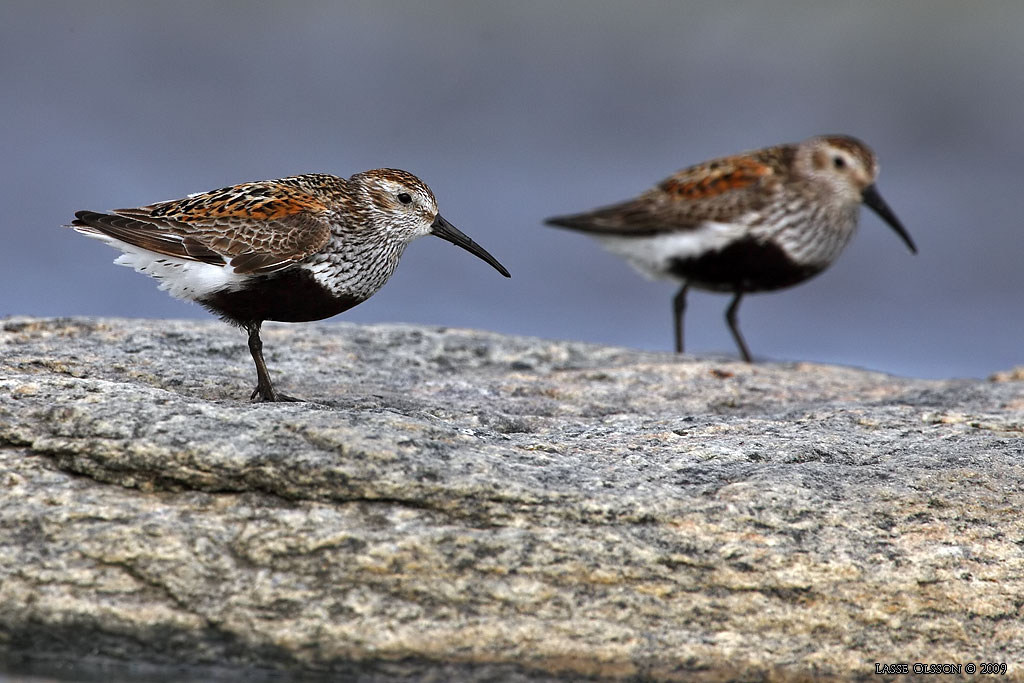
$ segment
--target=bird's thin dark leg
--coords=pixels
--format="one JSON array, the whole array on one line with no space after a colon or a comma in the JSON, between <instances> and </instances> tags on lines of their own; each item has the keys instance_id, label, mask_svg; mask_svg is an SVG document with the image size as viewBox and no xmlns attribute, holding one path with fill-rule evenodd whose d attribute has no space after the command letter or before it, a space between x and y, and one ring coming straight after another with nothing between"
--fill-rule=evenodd
<instances>
[{"instance_id":1,"label":"bird's thin dark leg","mask_svg":"<svg viewBox=\"0 0 1024 683\"><path fill-rule=\"evenodd\" d=\"M751 355L739 329L737 319L737 312L743 295L743 291L737 291L735 296L731 303L727 309L725 317L731 332L744 360L749 363L752 363Z\"/></svg>"},{"instance_id":2,"label":"bird's thin dark leg","mask_svg":"<svg viewBox=\"0 0 1024 683\"><path fill-rule=\"evenodd\" d=\"M260 337L261 323L257 322L251 325L246 326L248 333L248 346L256 367L258 382L256 388L252 393L250 399L255 401L259 396L259 401L273 401L277 399L265 362L262 351L262 341Z\"/></svg>"},{"instance_id":3,"label":"bird's thin dark leg","mask_svg":"<svg viewBox=\"0 0 1024 683\"><path fill-rule=\"evenodd\" d=\"M673 299L673 314L675 341L675 349L677 353L683 353L684 347L683 320L686 307L686 297L689 286L689 283L683 285Z\"/></svg>"},{"instance_id":4,"label":"bird's thin dark leg","mask_svg":"<svg viewBox=\"0 0 1024 683\"><path fill-rule=\"evenodd\" d=\"M248 332L248 343L250 351L256 366L258 381L256 388L252 393L250 399L254 401L263 402L290 401L295 402L300 400L277 392L274 388L265 363L262 351L262 341L260 337L261 321L245 326Z\"/></svg>"}]
</instances>

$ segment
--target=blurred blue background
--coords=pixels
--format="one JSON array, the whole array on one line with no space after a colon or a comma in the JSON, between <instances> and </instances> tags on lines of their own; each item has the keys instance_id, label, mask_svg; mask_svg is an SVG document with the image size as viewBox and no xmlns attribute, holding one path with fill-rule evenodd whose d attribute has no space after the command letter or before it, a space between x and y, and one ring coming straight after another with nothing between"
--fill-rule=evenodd
<instances>
[{"instance_id":1,"label":"blurred blue background","mask_svg":"<svg viewBox=\"0 0 1024 683\"><path fill-rule=\"evenodd\" d=\"M438 324L665 350L671 349L670 302L675 285L647 281L584 236L541 226L545 216L584 210L633 196L678 169L711 157L834 131L856 135L872 145L881 159L880 190L915 238L921 253L913 257L886 224L865 209L857 238L834 266L813 281L783 292L745 298L740 317L749 345L760 359L832 361L918 377L982 376L1024 362L1022 224L1024 135L1024 2L714 2L418 2L44 2L8 0L0 6L0 53L3 238L0 314L209 318L200 307L170 299L151 279L110 263L118 252L61 228L77 210L135 206L239 182L313 171L344 175L384 165L405 168L431 184L445 216L498 257L514 274L510 282L468 254L430 237L411 245L397 274L379 294L340 319ZM736 354L722 317L728 297L694 292L687 316L688 351Z\"/></svg>"}]
</instances>

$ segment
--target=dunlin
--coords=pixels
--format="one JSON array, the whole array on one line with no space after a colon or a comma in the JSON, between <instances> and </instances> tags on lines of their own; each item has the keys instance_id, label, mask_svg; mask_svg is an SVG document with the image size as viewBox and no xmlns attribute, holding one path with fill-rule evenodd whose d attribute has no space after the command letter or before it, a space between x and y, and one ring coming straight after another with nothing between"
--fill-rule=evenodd
<instances>
[{"instance_id":1,"label":"dunlin","mask_svg":"<svg viewBox=\"0 0 1024 683\"><path fill-rule=\"evenodd\" d=\"M258 380L250 399L262 401L297 400L276 391L264 362L260 332L263 321L306 322L332 317L366 300L382 287L395 270L406 246L418 237L433 234L480 257L508 278L509 273L494 257L440 215L433 192L416 176L398 169L378 169L356 174L347 179L325 174L308 174L273 180L241 184L180 199L106 213L79 211L70 227L83 234L105 242L125 252L114 261L156 278L161 288L178 298L197 302L226 321L246 329Z\"/></svg>"},{"instance_id":2,"label":"dunlin","mask_svg":"<svg viewBox=\"0 0 1024 683\"><path fill-rule=\"evenodd\" d=\"M917 252L912 239L874 186L879 167L873 151L861 141L846 135L817 136L796 144L784 144L706 162L684 169L632 200L580 214L549 218L547 223L588 233L648 277L674 280L682 284L672 302L676 351L683 352L683 316L689 287L734 294L725 318L744 361L752 358L737 324L737 310L744 294L787 288L815 276L834 262L855 233L861 202L870 207L897 232L912 252Z\"/></svg>"}]
</instances>

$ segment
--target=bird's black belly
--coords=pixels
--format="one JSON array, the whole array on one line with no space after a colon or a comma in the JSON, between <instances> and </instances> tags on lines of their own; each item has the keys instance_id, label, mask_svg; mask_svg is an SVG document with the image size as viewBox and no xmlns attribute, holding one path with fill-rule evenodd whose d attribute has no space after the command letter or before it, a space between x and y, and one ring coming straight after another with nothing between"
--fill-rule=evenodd
<instances>
[{"instance_id":1,"label":"bird's black belly","mask_svg":"<svg viewBox=\"0 0 1024 683\"><path fill-rule=\"evenodd\" d=\"M362 298L335 295L318 283L308 271L294 267L273 275L253 277L241 290L216 292L199 300L200 304L222 317L240 324L245 324L265 321L304 322L324 319L338 314L360 303Z\"/></svg>"},{"instance_id":2,"label":"bird's black belly","mask_svg":"<svg viewBox=\"0 0 1024 683\"><path fill-rule=\"evenodd\" d=\"M738 291L751 292L775 290L795 285L819 273L823 269L818 265L802 264L792 259L786 251L772 242L760 242L752 238L744 238L733 242L719 250L710 250L699 255L685 258L673 258L670 262L670 272L677 277L703 289L719 291Z\"/></svg>"}]
</instances>

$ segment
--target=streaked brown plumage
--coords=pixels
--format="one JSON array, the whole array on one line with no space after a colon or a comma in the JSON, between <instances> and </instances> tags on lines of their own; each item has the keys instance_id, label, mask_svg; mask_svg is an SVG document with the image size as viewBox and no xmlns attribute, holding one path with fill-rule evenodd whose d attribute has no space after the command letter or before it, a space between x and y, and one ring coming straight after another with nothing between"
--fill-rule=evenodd
<instances>
[{"instance_id":1,"label":"streaked brown plumage","mask_svg":"<svg viewBox=\"0 0 1024 683\"><path fill-rule=\"evenodd\" d=\"M634 199L585 213L549 218L546 223L589 233L649 277L677 280L682 285L672 302L676 351L683 352L683 315L688 287L734 294L725 317L744 360L752 360L735 318L743 294L789 287L816 275L832 264L855 233L860 203L866 203L896 231L913 253L917 250L907 232L873 185L878 170L875 155L865 144L850 136L832 135L811 138L801 143L775 146L709 161L682 170Z\"/></svg>"},{"instance_id":2,"label":"streaked brown plumage","mask_svg":"<svg viewBox=\"0 0 1024 683\"><path fill-rule=\"evenodd\" d=\"M116 261L157 278L173 296L197 302L225 319L246 329L259 380L251 398L263 401L294 400L275 391L265 366L259 332L264 320L299 322L326 319L366 300L388 280L408 243L430 233L472 252L508 278L508 272L495 258L439 215L432 191L414 175L398 169L378 169L343 178L325 174L310 174L236 185L176 200L108 213L79 211L70 227L124 251Z\"/></svg>"}]
</instances>

